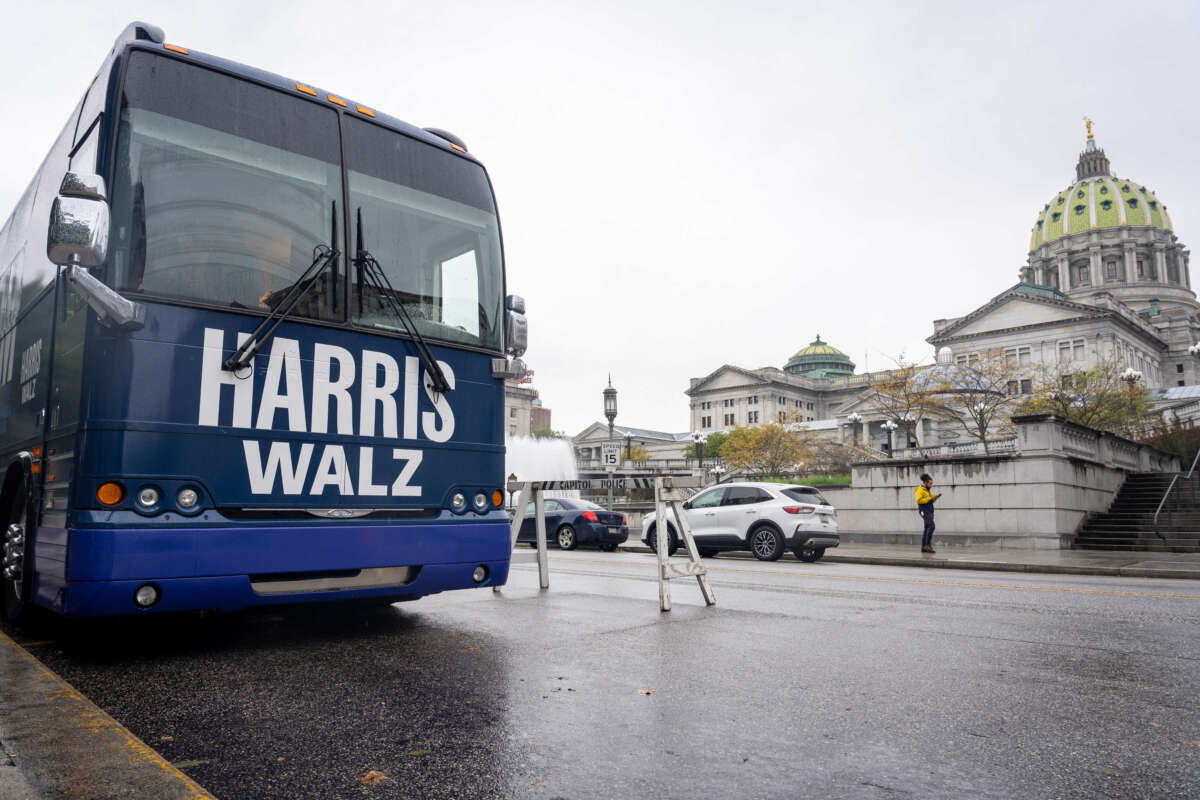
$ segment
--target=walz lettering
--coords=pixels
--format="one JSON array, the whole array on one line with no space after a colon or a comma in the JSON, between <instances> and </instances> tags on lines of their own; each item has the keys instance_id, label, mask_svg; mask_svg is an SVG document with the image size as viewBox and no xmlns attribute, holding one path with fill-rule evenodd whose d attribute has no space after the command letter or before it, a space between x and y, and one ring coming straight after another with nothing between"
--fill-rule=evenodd
<instances>
[{"instance_id":1,"label":"walz lettering","mask_svg":"<svg viewBox=\"0 0 1200 800\"><path fill-rule=\"evenodd\" d=\"M36 398L36 379L40 371L41 356L43 344L43 340L39 339L24 350L21 355L20 378L20 403L24 404Z\"/></svg>"},{"instance_id":2,"label":"walz lettering","mask_svg":"<svg viewBox=\"0 0 1200 800\"><path fill-rule=\"evenodd\" d=\"M351 351L334 345L315 343L311 352L302 353L299 341L279 336L273 337L260 397L255 397L254 364L253 359L247 371L239 374L223 369L223 361L234 346L226 343L223 330L205 328L197 424L207 426L230 424L235 428L280 429L296 432L418 440L419 434L436 443L448 442L455 432L455 417L447 396L435 393L417 357L406 356L402 365L389 353L363 349L356 358ZM455 387L455 376L449 364L438 361L452 391ZM433 411L420 411L419 390L422 385ZM221 401L230 397L233 407L227 412ZM238 345L245 341L250 334L238 333ZM306 402L306 387L311 387L311 400Z\"/></svg>"},{"instance_id":3,"label":"walz lettering","mask_svg":"<svg viewBox=\"0 0 1200 800\"><path fill-rule=\"evenodd\" d=\"M317 447L313 442L300 444L297 453L289 442L276 441L269 443L243 439L247 473L251 492L256 495L273 495L280 488L282 494L296 496L305 494L320 496L331 490L343 496L376 497L420 497L423 487L410 483L423 459L423 451L397 448L391 450L393 462L402 462L391 483L375 483L375 455L373 447L358 447L357 459L352 459L344 446L335 444L321 445L321 451L314 468L314 453ZM261 445L269 445L264 458Z\"/></svg>"}]
</instances>

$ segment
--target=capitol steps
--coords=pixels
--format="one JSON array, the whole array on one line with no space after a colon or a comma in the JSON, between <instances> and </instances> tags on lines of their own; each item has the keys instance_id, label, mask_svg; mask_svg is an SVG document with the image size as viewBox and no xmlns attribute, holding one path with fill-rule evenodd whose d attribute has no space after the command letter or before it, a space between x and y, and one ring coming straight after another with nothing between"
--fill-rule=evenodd
<instances>
[{"instance_id":1,"label":"capitol steps","mask_svg":"<svg viewBox=\"0 0 1200 800\"><path fill-rule=\"evenodd\" d=\"M1108 511L1090 514L1073 543L1075 549L1122 551L1200 552L1200 475L1193 475L1190 479L1180 474L1156 523L1155 514L1176 473L1130 473Z\"/></svg>"}]
</instances>

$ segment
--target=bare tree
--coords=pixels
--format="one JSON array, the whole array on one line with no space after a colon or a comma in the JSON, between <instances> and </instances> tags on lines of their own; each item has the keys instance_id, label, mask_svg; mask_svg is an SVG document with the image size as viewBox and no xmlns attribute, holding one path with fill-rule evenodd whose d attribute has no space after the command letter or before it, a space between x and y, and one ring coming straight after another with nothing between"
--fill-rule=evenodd
<instances>
[{"instance_id":1,"label":"bare tree","mask_svg":"<svg viewBox=\"0 0 1200 800\"><path fill-rule=\"evenodd\" d=\"M873 408L898 425L904 432L906 440L916 439L915 430L919 420L933 416L939 405L937 398L928 391L928 380L924 374L931 367L907 361L902 354L896 361L896 369L877 373L872 383L873 394L870 401Z\"/></svg>"},{"instance_id":2,"label":"bare tree","mask_svg":"<svg viewBox=\"0 0 1200 800\"><path fill-rule=\"evenodd\" d=\"M985 454L989 453L989 438L1012 432L1011 415L1022 389L1031 389L1032 377L1021 377L1030 369L1026 364L1024 373L1016 358L1000 350L991 350L967 362L935 365L925 373L925 390L934 402L930 409L933 416L958 424L970 436L981 443Z\"/></svg>"}]
</instances>

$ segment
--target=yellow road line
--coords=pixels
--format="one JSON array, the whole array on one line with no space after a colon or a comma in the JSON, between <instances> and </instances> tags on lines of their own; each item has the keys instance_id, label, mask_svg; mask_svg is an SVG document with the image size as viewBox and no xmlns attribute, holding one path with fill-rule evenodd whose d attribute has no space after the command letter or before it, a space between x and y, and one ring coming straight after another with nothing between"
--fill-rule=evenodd
<instances>
[{"instance_id":1,"label":"yellow road line","mask_svg":"<svg viewBox=\"0 0 1200 800\"><path fill-rule=\"evenodd\" d=\"M815 575L810 573L766 568L752 569L706 565L709 573L724 572L748 574L769 574L808 578L819 578L833 580L854 580L868 582L914 584L955 587L1035 591L1072 594L1164 599L1200 600L1200 594L1164 593L1065 587L960 581L913 578L834 574ZM617 561L573 558L569 563L615 564L635 566L645 562Z\"/></svg>"},{"instance_id":2,"label":"yellow road line","mask_svg":"<svg viewBox=\"0 0 1200 800\"><path fill-rule=\"evenodd\" d=\"M25 661L50 682L49 687L43 684L38 690L46 704L58 711L74 718L78 728L100 738L97 743L116 748L130 764L140 762L151 764L161 770L165 778L178 782L186 800L217 800L214 797L126 728L76 690L5 633L0 630L0 647L5 647ZM48 765L70 770L70 765ZM27 713L31 710L27 705L23 712Z\"/></svg>"}]
</instances>

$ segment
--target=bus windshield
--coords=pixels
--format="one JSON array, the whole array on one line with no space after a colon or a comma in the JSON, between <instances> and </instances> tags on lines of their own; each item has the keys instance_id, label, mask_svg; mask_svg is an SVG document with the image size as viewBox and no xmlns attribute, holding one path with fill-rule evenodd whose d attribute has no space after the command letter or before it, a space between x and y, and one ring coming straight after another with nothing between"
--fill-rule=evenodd
<instances>
[{"instance_id":1,"label":"bus windshield","mask_svg":"<svg viewBox=\"0 0 1200 800\"><path fill-rule=\"evenodd\" d=\"M335 208L340 208L341 184L337 113L250 83L145 52L132 52L122 97L112 198L112 282L117 289L170 298L269 311L311 263L315 246L331 243ZM335 270L329 270L316 291L295 309L299 316L337 319Z\"/></svg>"},{"instance_id":2,"label":"bus windshield","mask_svg":"<svg viewBox=\"0 0 1200 800\"><path fill-rule=\"evenodd\" d=\"M280 91L152 53L131 52L122 93L112 194L109 281L119 290L167 299L270 312L309 267L319 246L345 250L344 210L341 144L337 112ZM481 166L380 126L347 117L345 128L351 221L361 220L365 248L376 258L422 336L500 350L503 280L498 226L487 177ZM404 330L374 287L365 286L345 254L324 271L291 315L393 331Z\"/></svg>"},{"instance_id":3,"label":"bus windshield","mask_svg":"<svg viewBox=\"0 0 1200 800\"><path fill-rule=\"evenodd\" d=\"M352 241L356 246L361 227L362 246L375 257L421 334L445 340L499 348L502 283L499 230L489 185L480 166L371 123L346 117L346 132ZM401 323L375 293L379 291L355 272L351 314L356 323L400 331Z\"/></svg>"}]
</instances>

